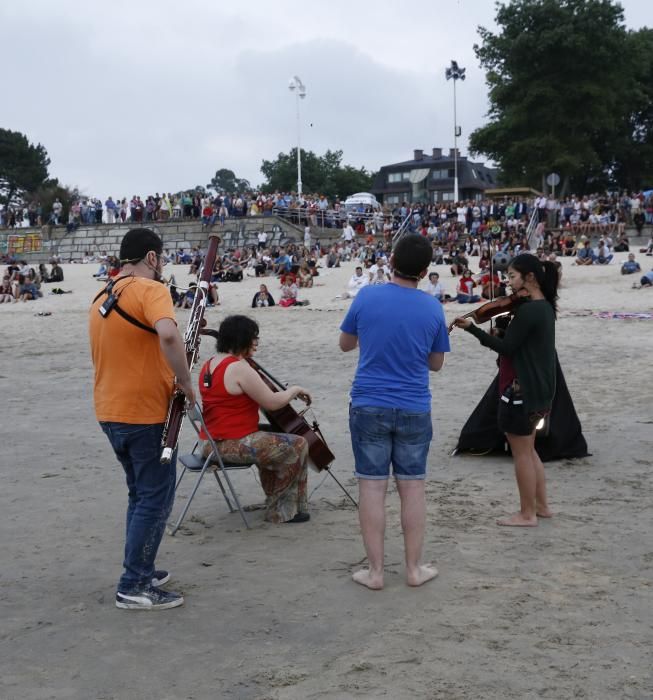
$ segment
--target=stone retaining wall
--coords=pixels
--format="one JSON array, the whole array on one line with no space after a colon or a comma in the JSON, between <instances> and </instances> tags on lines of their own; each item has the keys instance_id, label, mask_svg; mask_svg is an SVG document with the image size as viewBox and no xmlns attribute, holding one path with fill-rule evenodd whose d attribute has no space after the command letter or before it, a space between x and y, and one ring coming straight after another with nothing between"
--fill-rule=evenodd
<instances>
[{"instance_id":1,"label":"stone retaining wall","mask_svg":"<svg viewBox=\"0 0 653 700\"><path fill-rule=\"evenodd\" d=\"M108 224L81 226L74 232L68 234L65 227L34 229L25 228L0 232L0 253L9 253L33 263L46 262L53 254L58 254L64 262L81 259L88 255L108 254L118 255L120 243L125 233L132 228L150 226L162 236L164 248L173 251L181 248L188 249L196 246L206 248L209 228L203 228L200 221L181 221L159 222L152 224ZM275 216L261 216L227 220L224 226L214 225L211 230L218 233L222 240L220 250L227 250L239 247L257 245L257 234L261 231L268 232L268 242L275 245L303 241L303 230L291 223Z\"/></svg>"},{"instance_id":2,"label":"stone retaining wall","mask_svg":"<svg viewBox=\"0 0 653 700\"><path fill-rule=\"evenodd\" d=\"M92 225L80 227L75 232L68 234L65 227L34 229L25 228L0 231L0 254L10 253L19 259L24 259L31 263L47 262L52 255L57 254L61 256L62 261L80 260L87 255L97 255L104 252L110 255L118 255L120 242L128 229L148 224L127 224ZM277 216L259 216L228 220L223 227L216 224L212 230L220 234L222 241L219 250L224 251L240 247L257 245L257 233L263 230L268 233L268 242L275 245L303 241L303 228ZM152 226L163 238L164 248L173 251L181 248L188 249L197 246L206 248L208 229L203 229L200 221L181 221L158 222ZM340 239L341 233L339 229L316 229L312 228L313 241L318 240L324 247ZM627 230L632 250L636 251L647 243L650 235L646 227L643 236L637 237L635 228ZM598 240L598 235L592 238Z\"/></svg>"}]
</instances>

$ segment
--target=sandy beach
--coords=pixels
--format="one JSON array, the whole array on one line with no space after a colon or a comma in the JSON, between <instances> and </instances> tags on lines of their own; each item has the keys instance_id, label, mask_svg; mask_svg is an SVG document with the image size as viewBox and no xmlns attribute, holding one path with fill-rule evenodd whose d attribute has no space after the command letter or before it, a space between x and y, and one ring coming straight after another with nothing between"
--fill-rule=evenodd
<instances>
[{"instance_id":1,"label":"sandy beach","mask_svg":"<svg viewBox=\"0 0 653 700\"><path fill-rule=\"evenodd\" d=\"M93 415L91 366L86 329L88 305L101 286L92 276L98 265L64 265L65 282L55 285L74 292L44 299L0 306L3 348L0 387L6 403L0 430L2 445L2 623L0 654L0 697L4 700L345 700L357 698L472 700L542 699L643 700L653 698L653 493L651 474L652 398L650 362L653 320L600 318L597 312L652 312L653 289L632 289L640 275L621 276L618 266L627 253L619 253L616 264L581 269L565 258L557 330L558 355L592 456L546 464L553 518L530 530L498 528L494 519L515 509L517 498L509 456L450 456L462 426L494 377L496 356L463 331L454 331L445 369L431 376L435 436L429 458L426 556L438 566L440 577L417 590L403 584L403 549L394 484L387 503L386 589L374 593L352 583L351 574L365 559L355 510L328 475L311 473L309 480L311 522L297 526L263 523L261 510L249 513L252 529L245 529L238 513L230 514L211 477L204 482L178 535L164 537L157 565L171 571L173 589L183 592L187 603L179 609L148 614L119 611L114 606L115 585L121 569L126 492L122 471ZM344 289L355 264L347 263L340 269L322 270L314 288L300 291L310 306L251 310L250 303L261 279L220 285L221 306L206 310L210 328L230 313L250 313L262 326L258 361L279 379L303 385L313 393L315 415L336 458L334 474L357 495L347 423L348 394L358 355L338 351L338 327L350 302L333 298ZM263 498L254 470L232 475L244 504L262 503ZM454 293L455 282L446 266L437 267L447 292ZM448 321L470 309L454 303L444 306ZM179 285L191 280L187 266L173 267ZM177 514L188 493L189 483L182 484L173 514ZM181 440L182 452L192 447L192 431L187 426ZM201 358L213 353L213 341L202 340ZM643 270L650 269L653 259L636 254ZM267 278L273 296L279 297L278 280ZM189 311L178 311L179 327L184 330Z\"/></svg>"}]
</instances>

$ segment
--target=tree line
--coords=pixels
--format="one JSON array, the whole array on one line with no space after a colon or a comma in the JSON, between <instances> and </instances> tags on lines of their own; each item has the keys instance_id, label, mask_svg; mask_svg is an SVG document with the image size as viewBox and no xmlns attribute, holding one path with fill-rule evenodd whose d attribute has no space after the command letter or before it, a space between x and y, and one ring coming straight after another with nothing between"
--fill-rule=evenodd
<instances>
[{"instance_id":1,"label":"tree line","mask_svg":"<svg viewBox=\"0 0 653 700\"><path fill-rule=\"evenodd\" d=\"M479 26L481 43L474 46L475 53L485 71L490 106L487 123L470 134L470 152L490 157L499 167L501 182L506 185L528 185L541 189L544 175L554 172L562 176L562 194L571 191L579 194L614 188L636 190L653 186L653 30L645 28L635 31L626 29L622 5L610 0L514 0L497 4L495 32Z\"/></svg>"}]
</instances>

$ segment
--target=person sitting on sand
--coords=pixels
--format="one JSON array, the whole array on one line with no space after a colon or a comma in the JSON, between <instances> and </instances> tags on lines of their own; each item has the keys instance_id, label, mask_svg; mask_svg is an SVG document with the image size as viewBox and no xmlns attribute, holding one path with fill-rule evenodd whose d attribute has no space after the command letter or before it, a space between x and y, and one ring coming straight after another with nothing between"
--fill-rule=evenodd
<instances>
[{"instance_id":1,"label":"person sitting on sand","mask_svg":"<svg viewBox=\"0 0 653 700\"><path fill-rule=\"evenodd\" d=\"M653 255L653 233L646 247L642 248L641 247L639 252L649 256Z\"/></svg>"},{"instance_id":2,"label":"person sitting on sand","mask_svg":"<svg viewBox=\"0 0 653 700\"><path fill-rule=\"evenodd\" d=\"M644 274L640 280L640 284L637 288L649 287L653 286L653 270L652 270Z\"/></svg>"},{"instance_id":3,"label":"person sitting on sand","mask_svg":"<svg viewBox=\"0 0 653 700\"><path fill-rule=\"evenodd\" d=\"M425 291L429 296L433 296L441 302L445 301L445 296L444 291L437 272L431 272L428 276L428 283L426 287Z\"/></svg>"},{"instance_id":4,"label":"person sitting on sand","mask_svg":"<svg viewBox=\"0 0 653 700\"><path fill-rule=\"evenodd\" d=\"M195 282L191 282L189 285L187 290L181 295L179 297L176 303L177 308L181 308L188 309L192 307L195 296L197 289L197 285Z\"/></svg>"},{"instance_id":5,"label":"person sitting on sand","mask_svg":"<svg viewBox=\"0 0 653 700\"><path fill-rule=\"evenodd\" d=\"M589 265L593 265L595 261L596 256L592 248L589 240L584 240L583 247L578 250L576 260L576 264L584 266Z\"/></svg>"},{"instance_id":6,"label":"person sitting on sand","mask_svg":"<svg viewBox=\"0 0 653 700\"><path fill-rule=\"evenodd\" d=\"M256 292L252 300L251 307L254 308L262 308L275 306L275 302L266 285L265 284L261 284L258 292Z\"/></svg>"},{"instance_id":7,"label":"person sitting on sand","mask_svg":"<svg viewBox=\"0 0 653 700\"><path fill-rule=\"evenodd\" d=\"M372 285L379 285L388 284L390 280L388 280L384 272L382 267L379 267L376 272L375 276L370 275L370 279L369 284Z\"/></svg>"},{"instance_id":8,"label":"person sitting on sand","mask_svg":"<svg viewBox=\"0 0 653 700\"><path fill-rule=\"evenodd\" d=\"M477 286L477 283L473 277L469 269L465 269L458 282L456 300L459 303L475 303L480 301L480 296L473 293L473 289Z\"/></svg>"},{"instance_id":9,"label":"person sitting on sand","mask_svg":"<svg viewBox=\"0 0 653 700\"><path fill-rule=\"evenodd\" d=\"M621 270L622 275L632 274L634 273L641 272L641 268L639 264L635 259L634 253L628 253L628 259L622 263Z\"/></svg>"},{"instance_id":10,"label":"person sitting on sand","mask_svg":"<svg viewBox=\"0 0 653 700\"><path fill-rule=\"evenodd\" d=\"M348 282L347 289L344 293L335 297L336 299L340 298L345 299L354 299L360 290L369 284L369 277L363 273L363 269L361 266L357 266L354 273Z\"/></svg>"},{"instance_id":11,"label":"person sitting on sand","mask_svg":"<svg viewBox=\"0 0 653 700\"><path fill-rule=\"evenodd\" d=\"M9 274L5 274L0 285L0 303L8 303L14 301L14 292L10 278Z\"/></svg>"},{"instance_id":12,"label":"person sitting on sand","mask_svg":"<svg viewBox=\"0 0 653 700\"><path fill-rule=\"evenodd\" d=\"M297 304L298 288L293 278L288 274L283 281L281 292L281 298L278 304L283 307L289 307Z\"/></svg>"},{"instance_id":13,"label":"person sitting on sand","mask_svg":"<svg viewBox=\"0 0 653 700\"><path fill-rule=\"evenodd\" d=\"M595 261L597 264L604 265L610 264L615 256L610 253L607 243L603 239L599 243L597 256Z\"/></svg>"},{"instance_id":14,"label":"person sitting on sand","mask_svg":"<svg viewBox=\"0 0 653 700\"><path fill-rule=\"evenodd\" d=\"M35 300L41 296L42 296L35 283L28 278L21 274L19 274L16 288L15 301L21 300L21 301L25 302L29 300Z\"/></svg>"},{"instance_id":15,"label":"person sitting on sand","mask_svg":"<svg viewBox=\"0 0 653 700\"><path fill-rule=\"evenodd\" d=\"M50 274L47 278L47 281L44 277L44 281L51 282L60 282L64 281L64 275L63 270L58 263L54 262L52 265Z\"/></svg>"}]
</instances>

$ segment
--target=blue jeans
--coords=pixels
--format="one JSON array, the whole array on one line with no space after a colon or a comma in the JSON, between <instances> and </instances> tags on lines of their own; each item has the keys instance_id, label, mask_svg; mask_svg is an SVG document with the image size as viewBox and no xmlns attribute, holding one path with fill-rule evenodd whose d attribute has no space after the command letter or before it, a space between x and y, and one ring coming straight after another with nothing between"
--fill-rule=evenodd
<instances>
[{"instance_id":1,"label":"blue jeans","mask_svg":"<svg viewBox=\"0 0 653 700\"><path fill-rule=\"evenodd\" d=\"M430 412L421 412L410 410L368 406L350 407L349 421L352 445L355 461L355 476L360 479L380 480L389 478L391 462L393 466L393 475L400 480L424 479L426 474L426 462L433 432Z\"/></svg>"},{"instance_id":2,"label":"blue jeans","mask_svg":"<svg viewBox=\"0 0 653 700\"><path fill-rule=\"evenodd\" d=\"M134 593L148 587L153 576L155 559L173 503L176 473L176 452L170 464L161 464L160 459L163 424L143 425L112 422L100 422L101 427L107 436L125 472L128 489L128 505L126 519L126 537L124 563L124 572L118 584L118 591L122 593Z\"/></svg>"}]
</instances>

